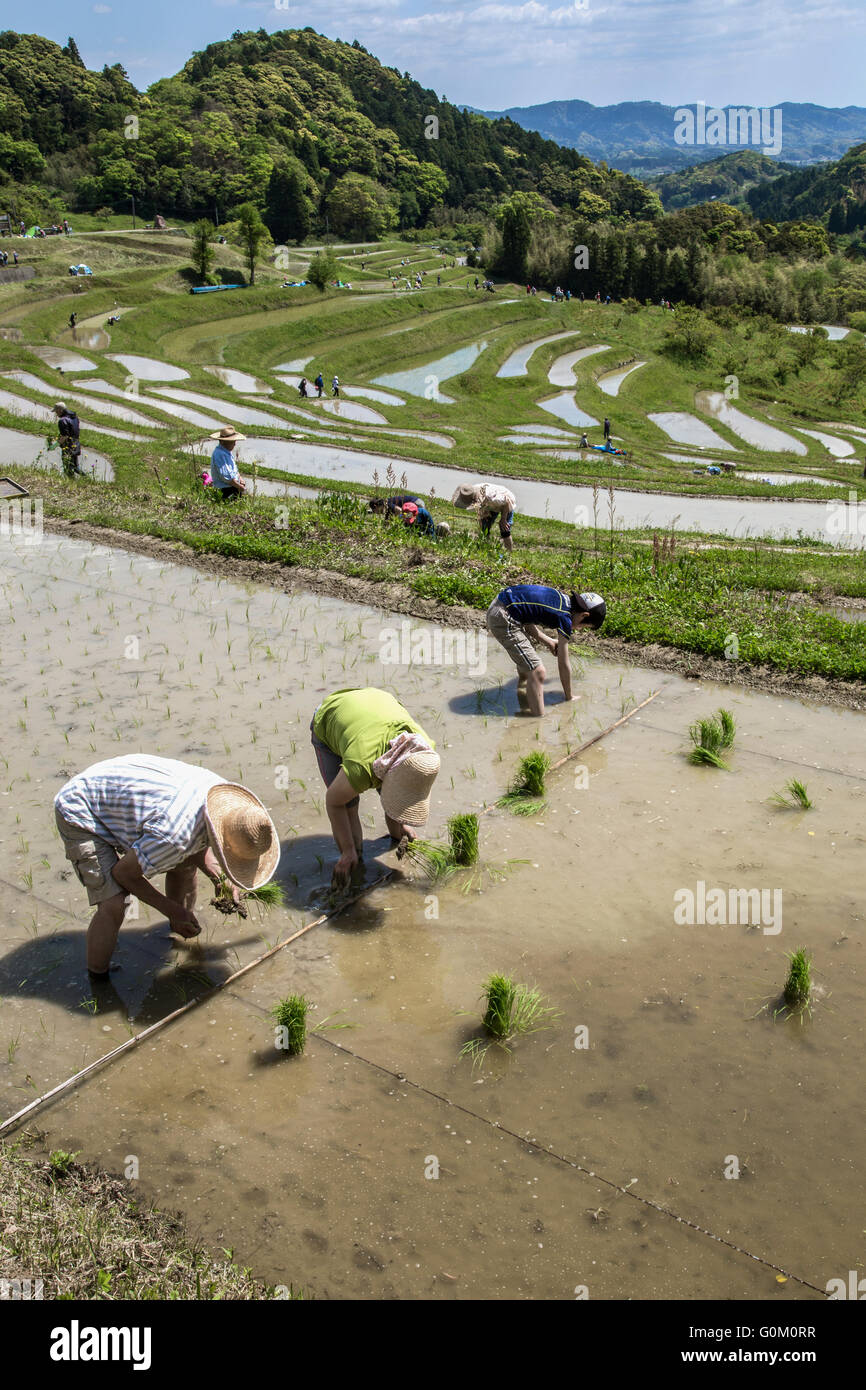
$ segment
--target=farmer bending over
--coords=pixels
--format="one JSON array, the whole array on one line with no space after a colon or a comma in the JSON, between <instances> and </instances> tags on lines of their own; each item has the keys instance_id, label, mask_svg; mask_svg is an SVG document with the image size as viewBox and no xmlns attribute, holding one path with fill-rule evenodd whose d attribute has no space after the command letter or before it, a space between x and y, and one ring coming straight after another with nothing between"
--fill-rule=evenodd
<instances>
[{"instance_id":1,"label":"farmer bending over","mask_svg":"<svg viewBox=\"0 0 866 1390\"><path fill-rule=\"evenodd\" d=\"M461 509L477 510L481 530L484 535L489 535L494 521L498 519L499 531L505 550L510 553L513 549L512 530L516 501L514 495L505 487L488 483L480 483L472 485L460 485L452 497L452 504Z\"/></svg>"},{"instance_id":2,"label":"farmer bending over","mask_svg":"<svg viewBox=\"0 0 866 1390\"><path fill-rule=\"evenodd\" d=\"M219 442L212 455L211 464L212 483L226 501L234 500L243 496L247 486L240 474L232 454L236 444L246 437L237 433L233 427L227 426L214 433L209 437Z\"/></svg>"},{"instance_id":3,"label":"farmer bending over","mask_svg":"<svg viewBox=\"0 0 866 1390\"><path fill-rule=\"evenodd\" d=\"M591 592L567 594L557 589L539 585L516 585L501 590L487 612L487 628L516 664L518 671L518 698L522 710L538 717L544 714L544 686L546 672L533 644L540 644L556 656L565 701L572 701L572 678L568 642L576 627L588 625L598 630L605 618L606 604L600 596ZM539 631L540 626L557 631L556 640Z\"/></svg>"},{"instance_id":4,"label":"farmer bending over","mask_svg":"<svg viewBox=\"0 0 866 1390\"><path fill-rule=\"evenodd\" d=\"M370 789L378 790L391 839L415 838L415 828L425 824L429 816L431 790L441 764L433 741L390 692L374 688L355 688L337 691L318 706L311 724L312 741L321 775L327 787L326 807L340 856L334 869L334 883L346 883L362 856L363 836L358 808L360 794Z\"/></svg>"},{"instance_id":5,"label":"farmer bending over","mask_svg":"<svg viewBox=\"0 0 866 1390\"><path fill-rule=\"evenodd\" d=\"M415 533L430 537L435 540L437 536L437 527L430 512L421 504L411 501L403 504L401 511L404 526L414 528Z\"/></svg>"},{"instance_id":6,"label":"farmer bending over","mask_svg":"<svg viewBox=\"0 0 866 1390\"><path fill-rule=\"evenodd\" d=\"M389 519L400 512L405 504L414 503L420 506L423 505L422 499L413 494L399 494L386 498L376 497L369 500L369 510L375 514L384 515Z\"/></svg>"},{"instance_id":7,"label":"farmer bending over","mask_svg":"<svg viewBox=\"0 0 866 1390\"><path fill-rule=\"evenodd\" d=\"M96 911L87 933L87 963L92 976L106 978L124 913L128 893L167 915L172 933L191 939L201 931L194 913L197 868L218 887L223 874L234 884L233 897L238 902L237 888L250 890L270 881L281 855L276 829L260 800L250 791L203 768L156 756L137 754L97 763L68 781L55 798L55 818L65 852ZM162 872L166 874L164 896L147 881Z\"/></svg>"}]
</instances>

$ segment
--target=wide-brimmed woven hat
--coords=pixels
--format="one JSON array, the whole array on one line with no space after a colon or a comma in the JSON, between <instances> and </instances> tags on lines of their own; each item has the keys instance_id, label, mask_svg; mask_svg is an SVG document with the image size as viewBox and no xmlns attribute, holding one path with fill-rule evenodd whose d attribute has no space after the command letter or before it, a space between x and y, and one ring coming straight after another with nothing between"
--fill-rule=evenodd
<instances>
[{"instance_id":1,"label":"wide-brimmed woven hat","mask_svg":"<svg viewBox=\"0 0 866 1390\"><path fill-rule=\"evenodd\" d=\"M409 754L384 775L381 786L381 801L384 812L393 819L410 826L419 826L425 824L429 817L432 788L440 769L440 759L438 754L431 750Z\"/></svg>"},{"instance_id":2,"label":"wide-brimmed woven hat","mask_svg":"<svg viewBox=\"0 0 866 1390\"><path fill-rule=\"evenodd\" d=\"M452 497L452 504L459 508L465 509L470 507L478 501L477 489L475 485L459 485Z\"/></svg>"},{"instance_id":3,"label":"wide-brimmed woven hat","mask_svg":"<svg viewBox=\"0 0 866 1390\"><path fill-rule=\"evenodd\" d=\"M206 796L205 819L210 844L221 865L234 884L249 891L260 887L272 878L280 859L280 848L277 830L261 801L250 791L241 785L224 782L211 787Z\"/></svg>"},{"instance_id":4,"label":"wide-brimmed woven hat","mask_svg":"<svg viewBox=\"0 0 866 1390\"><path fill-rule=\"evenodd\" d=\"M225 426L218 431L211 433L210 438L225 443L245 440L247 437L239 433L231 426Z\"/></svg>"}]
</instances>

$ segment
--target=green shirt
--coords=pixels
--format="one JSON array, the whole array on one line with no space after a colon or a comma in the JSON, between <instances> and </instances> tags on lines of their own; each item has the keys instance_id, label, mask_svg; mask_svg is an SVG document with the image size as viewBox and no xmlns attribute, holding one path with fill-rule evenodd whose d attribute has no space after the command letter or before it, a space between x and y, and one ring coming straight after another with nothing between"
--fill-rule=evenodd
<instances>
[{"instance_id":1,"label":"green shirt","mask_svg":"<svg viewBox=\"0 0 866 1390\"><path fill-rule=\"evenodd\" d=\"M372 765L388 748L392 740L405 731L419 734L433 748L434 742L391 693L375 688L355 688L336 692L323 701L314 715L313 730L316 737L341 758L341 766L355 792L360 793L380 786L380 781L373 774Z\"/></svg>"}]
</instances>

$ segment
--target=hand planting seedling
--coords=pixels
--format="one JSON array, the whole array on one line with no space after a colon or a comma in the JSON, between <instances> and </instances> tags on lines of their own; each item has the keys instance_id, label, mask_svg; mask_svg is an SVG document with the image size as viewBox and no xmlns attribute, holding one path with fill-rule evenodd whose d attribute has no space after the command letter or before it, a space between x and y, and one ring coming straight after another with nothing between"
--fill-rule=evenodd
<instances>
[{"instance_id":1,"label":"hand planting seedling","mask_svg":"<svg viewBox=\"0 0 866 1390\"><path fill-rule=\"evenodd\" d=\"M225 915L237 913L245 920L248 916L246 901L251 900L259 903L264 911L269 911L275 907L283 906L285 901L283 890L280 885L272 881L250 891L239 890L236 897L230 882L223 874L216 894L210 904Z\"/></svg>"},{"instance_id":2,"label":"hand planting seedling","mask_svg":"<svg viewBox=\"0 0 866 1390\"><path fill-rule=\"evenodd\" d=\"M426 870L432 882L440 882L451 876L460 867L475 865L478 859L479 818L476 813L464 813L452 816L448 823L449 842L447 846L419 839L410 840L405 835L397 847L397 859L408 857Z\"/></svg>"},{"instance_id":3,"label":"hand planting seedling","mask_svg":"<svg viewBox=\"0 0 866 1390\"><path fill-rule=\"evenodd\" d=\"M482 1025L488 1036L468 1040L462 1048L460 1056L472 1056L474 1066L481 1063L489 1048L495 1044L510 1052L508 1044L511 1039L549 1027L559 1014L547 1004L538 989L518 984L511 977L493 973L484 985L482 997L486 1004Z\"/></svg>"},{"instance_id":4,"label":"hand planting seedling","mask_svg":"<svg viewBox=\"0 0 866 1390\"><path fill-rule=\"evenodd\" d=\"M721 708L715 716L700 719L690 726L689 731L693 746L688 761L696 765L708 765L725 770L730 770L728 763L721 757L721 752L733 746L736 729L734 718L731 712Z\"/></svg>"},{"instance_id":5,"label":"hand planting seedling","mask_svg":"<svg viewBox=\"0 0 866 1390\"><path fill-rule=\"evenodd\" d=\"M497 800L496 805L515 814L526 816L540 813L548 803L542 799L545 788L546 775L550 767L550 758L545 752L535 751L522 759L514 778L506 794Z\"/></svg>"},{"instance_id":6,"label":"hand planting seedling","mask_svg":"<svg viewBox=\"0 0 866 1390\"><path fill-rule=\"evenodd\" d=\"M783 790L775 793L768 799L774 804L787 809L811 809L813 804L810 798L805 784L797 779L790 779Z\"/></svg>"}]
</instances>

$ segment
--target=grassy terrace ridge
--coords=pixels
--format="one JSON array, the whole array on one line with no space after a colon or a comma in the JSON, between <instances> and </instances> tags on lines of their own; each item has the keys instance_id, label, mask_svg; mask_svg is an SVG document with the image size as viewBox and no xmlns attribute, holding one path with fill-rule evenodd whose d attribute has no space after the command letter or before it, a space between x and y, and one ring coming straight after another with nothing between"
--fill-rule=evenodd
<instances>
[{"instance_id":1,"label":"grassy terrace ridge","mask_svg":"<svg viewBox=\"0 0 866 1390\"><path fill-rule=\"evenodd\" d=\"M750 667L858 685L866 680L866 624L841 620L827 606L866 597L866 570L858 554L756 541L741 545L674 535L672 553L662 556L648 534L624 533L606 528L603 492L597 529L520 517L515 554L508 560L496 542L479 537L470 518L455 513L452 537L438 543L408 535L402 525L372 517L357 489L335 487L314 500L251 498L232 508L192 483L147 492L22 469L20 477L42 501L46 518L178 543L198 555L253 562L303 572L302 583L315 585L316 570L363 583L360 600L398 606L401 586L427 615L448 619L448 609L463 608L476 623L501 587L515 582L541 582L598 591L608 599L608 617L596 646L634 644L636 656L651 646L723 661L736 680ZM738 660L728 662L734 637Z\"/></svg>"},{"instance_id":2,"label":"grassy terrace ridge","mask_svg":"<svg viewBox=\"0 0 866 1390\"><path fill-rule=\"evenodd\" d=\"M134 1185L91 1166L75 1163L75 1155L56 1150L46 1158L25 1157L26 1142L0 1145L0 1280L41 1280L44 1300L145 1300L265 1300L287 1297L235 1265L228 1250L219 1261L189 1237L182 1219L136 1197Z\"/></svg>"},{"instance_id":3,"label":"grassy terrace ridge","mask_svg":"<svg viewBox=\"0 0 866 1390\"><path fill-rule=\"evenodd\" d=\"M856 389L841 392L843 344L795 336L770 319L721 310L697 317L697 348L677 330L678 318L656 307L560 303L504 282L493 296L467 289L476 274L417 244L393 241L342 253L337 264L353 290L282 289L284 272L264 262L253 286L226 294L190 297L189 242L183 235L119 232L85 233L28 244L22 254L38 268L35 281L0 286L0 371L24 367L59 395L65 379L26 350L24 344L74 346L66 321L73 307L81 321L124 307L108 351L148 355L183 366L191 375L180 386L229 404L301 406L296 390L271 378L275 393L250 401L202 370L222 363L261 376L289 358L313 356L308 368L357 386L388 370L425 365L461 346L484 340L487 345L470 370L444 384L453 405L411 396L402 406L376 405L389 424L379 427L342 420L326 426L314 404L302 407L324 441L377 451L474 472L578 484L613 481L617 487L687 496L830 500L866 495L857 430L849 438L856 452L847 459L832 457L820 441L798 434L804 453L758 451L695 405L697 391L723 391L732 376L738 381L737 409L787 432L834 421L862 427L866 421ZM570 349L604 343L609 349L577 365L578 404L600 421L607 414L631 459L612 465L603 455L588 454L580 460L551 457L549 452L577 447L579 430L543 446L499 441L512 424L562 427L562 422L537 404L561 393L546 377L552 361ZM706 451L735 459L740 475L695 476L688 445L674 443L647 417L650 412L674 410L697 414L736 452ZM202 431L174 419L148 444L135 445L83 432L84 444L111 454L119 479L130 479L153 462L202 437ZM576 336L537 349L525 377L498 379L495 373L514 347L563 331ZM403 259L430 270L421 290L393 292L386 274ZM98 365L93 375L123 390L127 372L100 350L77 346ZM601 374L634 359L646 363L626 379L617 398L605 395L596 384ZM155 421L167 422L147 382L130 405ZM391 433L403 429L444 432L456 442L451 450ZM218 247L221 274L238 279L243 265L236 247ZM298 415L286 415L284 429L239 426L245 432L280 438L302 423ZM82 258L93 264L94 281L70 280L66 264ZM291 248L291 275L301 274L315 248ZM45 406L51 397L5 381L14 394ZM3 410L2 423L38 434L39 426ZM774 485L761 479L782 472L803 473L808 480ZM111 428L112 417L91 406L81 411L87 421ZM601 430L590 428L591 443L600 440Z\"/></svg>"}]
</instances>

